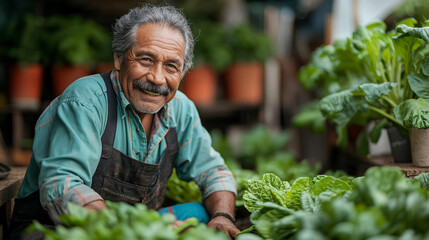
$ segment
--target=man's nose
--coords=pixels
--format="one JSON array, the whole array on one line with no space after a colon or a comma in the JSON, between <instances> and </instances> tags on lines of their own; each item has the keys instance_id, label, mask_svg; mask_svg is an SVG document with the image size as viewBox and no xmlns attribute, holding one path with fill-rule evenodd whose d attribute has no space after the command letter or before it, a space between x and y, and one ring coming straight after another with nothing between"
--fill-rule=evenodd
<instances>
[{"instance_id":1,"label":"man's nose","mask_svg":"<svg viewBox=\"0 0 429 240\"><path fill-rule=\"evenodd\" d=\"M150 70L150 74L148 76L148 80L158 85L166 83L165 82L165 77L162 66L162 63L156 63L158 64L154 64Z\"/></svg>"}]
</instances>

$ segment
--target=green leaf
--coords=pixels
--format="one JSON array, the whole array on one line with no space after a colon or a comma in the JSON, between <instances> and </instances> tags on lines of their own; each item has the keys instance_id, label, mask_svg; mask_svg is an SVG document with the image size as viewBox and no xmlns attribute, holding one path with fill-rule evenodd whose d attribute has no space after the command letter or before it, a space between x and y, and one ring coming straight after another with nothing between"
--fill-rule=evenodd
<instances>
[{"instance_id":1,"label":"green leaf","mask_svg":"<svg viewBox=\"0 0 429 240\"><path fill-rule=\"evenodd\" d=\"M308 90L312 89L316 84L321 73L319 69L312 65L306 65L301 68L298 73L298 78L303 86Z\"/></svg>"},{"instance_id":2,"label":"green leaf","mask_svg":"<svg viewBox=\"0 0 429 240\"><path fill-rule=\"evenodd\" d=\"M318 181L312 186L311 190L311 194L315 195L319 195L324 192L328 191L334 193L333 197L335 197L339 196L343 194L351 189L351 187L349 184L342 180L331 176L326 176Z\"/></svg>"},{"instance_id":3,"label":"green leaf","mask_svg":"<svg viewBox=\"0 0 429 240\"><path fill-rule=\"evenodd\" d=\"M296 179L293 183L290 190L286 194L286 203L287 207L291 209L298 210L302 208L301 197L301 196L304 191L309 191L309 190L313 184L312 180L308 177L301 177L297 179Z\"/></svg>"},{"instance_id":4,"label":"green leaf","mask_svg":"<svg viewBox=\"0 0 429 240\"><path fill-rule=\"evenodd\" d=\"M359 86L359 89L363 91L364 92L366 101L371 104L374 103L384 95L388 95L397 84L395 83L386 82L386 83L377 84L371 83L366 83Z\"/></svg>"},{"instance_id":5,"label":"green leaf","mask_svg":"<svg viewBox=\"0 0 429 240\"><path fill-rule=\"evenodd\" d=\"M409 27L413 27L418 23L416 19L412 18L407 18L400 21L400 22L396 24L396 27L403 24Z\"/></svg>"},{"instance_id":6,"label":"green leaf","mask_svg":"<svg viewBox=\"0 0 429 240\"><path fill-rule=\"evenodd\" d=\"M247 189L244 193L243 197L244 205L249 212L253 212L260 209L260 204L264 202L272 202L278 204L282 206L287 206L286 201L286 194L290 188L290 184L286 181L282 181L279 177L274 174L270 173L266 173L261 180L256 180L250 179L247 183Z\"/></svg>"},{"instance_id":7,"label":"green leaf","mask_svg":"<svg viewBox=\"0 0 429 240\"><path fill-rule=\"evenodd\" d=\"M320 110L318 102L315 102L308 104L300 109L298 114L297 114L293 117L292 122L293 126L302 128L303 127L311 127L312 131L317 134L322 133L325 131L325 126L326 118L325 118Z\"/></svg>"},{"instance_id":8,"label":"green leaf","mask_svg":"<svg viewBox=\"0 0 429 240\"><path fill-rule=\"evenodd\" d=\"M407 128L412 128L425 129L429 128L429 99L417 98L419 99L409 99L403 102L394 108L394 114L396 119Z\"/></svg>"},{"instance_id":9,"label":"green leaf","mask_svg":"<svg viewBox=\"0 0 429 240\"><path fill-rule=\"evenodd\" d=\"M427 56L425 56L425 57L422 64L421 69L424 76L429 76L429 57Z\"/></svg>"},{"instance_id":10,"label":"green leaf","mask_svg":"<svg viewBox=\"0 0 429 240\"><path fill-rule=\"evenodd\" d=\"M429 27L425 27L417 28L407 26L407 25L402 24L398 26L397 25L396 30L400 33L402 33L401 36L412 36L420 38L427 42L429 42Z\"/></svg>"},{"instance_id":11,"label":"green leaf","mask_svg":"<svg viewBox=\"0 0 429 240\"><path fill-rule=\"evenodd\" d=\"M429 99L429 77L422 74L411 74L407 77L409 85L415 94L420 98L422 98Z\"/></svg>"},{"instance_id":12,"label":"green leaf","mask_svg":"<svg viewBox=\"0 0 429 240\"><path fill-rule=\"evenodd\" d=\"M239 234L236 239L237 240L263 240L265 239L255 234L249 233L245 233L243 234Z\"/></svg>"},{"instance_id":13,"label":"green leaf","mask_svg":"<svg viewBox=\"0 0 429 240\"><path fill-rule=\"evenodd\" d=\"M377 122L374 126L369 133L369 135L371 142L376 143L377 143L381 135L382 129L385 129L383 128L387 127L388 123L387 119L382 119L382 120Z\"/></svg>"},{"instance_id":14,"label":"green leaf","mask_svg":"<svg viewBox=\"0 0 429 240\"><path fill-rule=\"evenodd\" d=\"M193 181L187 182L179 179L175 170L174 170L172 174L168 180L167 185L166 197L177 202L177 203L200 202L202 198L202 195L198 185L194 182Z\"/></svg>"},{"instance_id":15,"label":"green leaf","mask_svg":"<svg viewBox=\"0 0 429 240\"><path fill-rule=\"evenodd\" d=\"M343 126L347 125L350 121L358 112L363 111L368 111L368 105L364 102L362 97L355 97L352 92L352 90L346 90L341 92L332 94L328 96L323 98L320 103L320 108L323 114L338 125Z\"/></svg>"},{"instance_id":16,"label":"green leaf","mask_svg":"<svg viewBox=\"0 0 429 240\"><path fill-rule=\"evenodd\" d=\"M427 171L426 173L422 173L418 175L415 177L413 178L419 180L420 183L422 187L425 187L423 188L429 189L429 174Z\"/></svg>"},{"instance_id":17,"label":"green leaf","mask_svg":"<svg viewBox=\"0 0 429 240\"><path fill-rule=\"evenodd\" d=\"M367 156L369 153L369 144L367 136L365 131L362 131L358 136L356 144L357 148L356 151L359 156Z\"/></svg>"}]
</instances>

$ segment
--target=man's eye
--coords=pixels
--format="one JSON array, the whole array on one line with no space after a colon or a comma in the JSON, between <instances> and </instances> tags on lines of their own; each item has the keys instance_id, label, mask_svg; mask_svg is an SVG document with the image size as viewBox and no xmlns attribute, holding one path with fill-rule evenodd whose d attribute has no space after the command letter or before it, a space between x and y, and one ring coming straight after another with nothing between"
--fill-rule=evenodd
<instances>
[{"instance_id":1,"label":"man's eye","mask_svg":"<svg viewBox=\"0 0 429 240\"><path fill-rule=\"evenodd\" d=\"M151 58L143 58L139 59L139 62L144 65L147 66L152 64L153 62Z\"/></svg>"},{"instance_id":2,"label":"man's eye","mask_svg":"<svg viewBox=\"0 0 429 240\"><path fill-rule=\"evenodd\" d=\"M165 65L167 69L167 70L176 72L178 70L176 66L173 64L167 64Z\"/></svg>"}]
</instances>

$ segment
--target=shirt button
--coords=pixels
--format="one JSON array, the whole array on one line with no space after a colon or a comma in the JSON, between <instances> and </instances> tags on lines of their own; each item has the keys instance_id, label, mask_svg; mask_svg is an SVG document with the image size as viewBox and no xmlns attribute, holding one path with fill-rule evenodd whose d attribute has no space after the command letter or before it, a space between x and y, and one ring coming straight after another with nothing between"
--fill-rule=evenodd
<instances>
[{"instance_id":1,"label":"shirt button","mask_svg":"<svg viewBox=\"0 0 429 240\"><path fill-rule=\"evenodd\" d=\"M137 157L139 154L140 156L140 152L136 152Z\"/></svg>"},{"instance_id":2,"label":"shirt button","mask_svg":"<svg viewBox=\"0 0 429 240\"><path fill-rule=\"evenodd\" d=\"M137 132L141 132L140 131L137 127Z\"/></svg>"}]
</instances>

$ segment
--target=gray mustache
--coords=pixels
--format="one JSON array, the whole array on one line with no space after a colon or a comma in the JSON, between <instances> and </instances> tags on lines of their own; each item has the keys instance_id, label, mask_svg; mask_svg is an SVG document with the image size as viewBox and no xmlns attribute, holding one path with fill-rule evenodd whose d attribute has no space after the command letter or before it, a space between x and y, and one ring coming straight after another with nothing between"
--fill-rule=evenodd
<instances>
[{"instance_id":1,"label":"gray mustache","mask_svg":"<svg viewBox=\"0 0 429 240\"><path fill-rule=\"evenodd\" d=\"M170 93L170 88L167 87L163 85L157 85L149 81L145 81L139 80L138 81L134 81L132 87L143 91L147 91L160 94L166 96L168 96Z\"/></svg>"}]
</instances>

